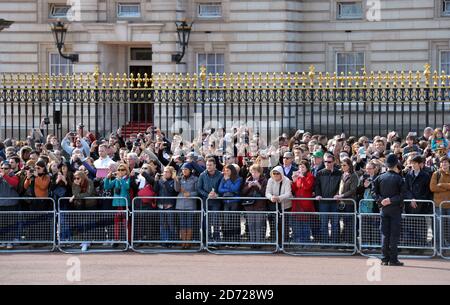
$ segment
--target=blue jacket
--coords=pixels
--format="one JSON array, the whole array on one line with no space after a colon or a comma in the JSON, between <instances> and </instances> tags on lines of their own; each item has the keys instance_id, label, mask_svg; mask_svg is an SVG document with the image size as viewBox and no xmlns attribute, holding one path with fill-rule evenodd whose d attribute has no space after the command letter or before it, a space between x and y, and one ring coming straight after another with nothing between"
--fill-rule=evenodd
<instances>
[{"instance_id":1,"label":"blue jacket","mask_svg":"<svg viewBox=\"0 0 450 305\"><path fill-rule=\"evenodd\" d=\"M154 189L157 194L158 197L177 197L178 193L175 189L175 181L172 179L166 180L162 178L155 183L155 187ZM157 200L157 204L159 209L166 209L175 207L176 203L176 198L172 199L159 199Z\"/></svg>"},{"instance_id":2,"label":"blue jacket","mask_svg":"<svg viewBox=\"0 0 450 305\"><path fill-rule=\"evenodd\" d=\"M230 179L226 180L222 178L218 190L219 195L222 197L239 197L242 183L242 178L239 177L239 178L234 181L234 182ZM228 203L235 203L240 201L238 200L226 200L223 202Z\"/></svg>"},{"instance_id":3,"label":"blue jacket","mask_svg":"<svg viewBox=\"0 0 450 305\"><path fill-rule=\"evenodd\" d=\"M126 207L128 202L128 204L131 204L130 191L129 193L130 187L130 178L128 177L125 179L117 179L111 180L107 178L104 179L104 189L107 190L112 190L114 195L112 196L117 197L124 197L127 199L127 204L126 202L122 199L113 199L113 207ZM116 194L116 189L120 189L120 194Z\"/></svg>"},{"instance_id":4,"label":"blue jacket","mask_svg":"<svg viewBox=\"0 0 450 305\"><path fill-rule=\"evenodd\" d=\"M216 170L215 174L211 177L208 173L206 169L202 174L200 174L197 186L199 195L204 199L208 198L209 193L211 192L214 187L215 192L218 193L218 190L220 182L223 176L223 175L220 171Z\"/></svg>"}]
</instances>

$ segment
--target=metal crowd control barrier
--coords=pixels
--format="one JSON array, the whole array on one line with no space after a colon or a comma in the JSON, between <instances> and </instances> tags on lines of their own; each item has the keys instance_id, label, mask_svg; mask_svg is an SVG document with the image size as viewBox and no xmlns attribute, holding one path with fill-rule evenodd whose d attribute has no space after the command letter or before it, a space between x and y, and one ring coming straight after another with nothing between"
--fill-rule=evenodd
<instances>
[{"instance_id":1,"label":"metal crowd control barrier","mask_svg":"<svg viewBox=\"0 0 450 305\"><path fill-rule=\"evenodd\" d=\"M338 200L330 198L324 198L320 200L313 198L291 198L293 206L296 201L324 201L324 203L320 203L326 212L282 212L283 223L282 236L282 251L287 254L292 255L334 256L345 255L353 255L357 253L356 232L356 202L352 199L344 199Z\"/></svg>"},{"instance_id":2,"label":"metal crowd control barrier","mask_svg":"<svg viewBox=\"0 0 450 305\"><path fill-rule=\"evenodd\" d=\"M69 203L69 197L65 197L58 200L58 231L59 241L58 248L61 252L68 253L89 253L120 252L127 251L129 246L128 239L129 230L128 227L128 200L124 197L88 197L76 200L81 203L95 200L97 205L88 209L82 206L75 207L73 203ZM117 201L124 201L127 205L122 209L112 210L112 200ZM109 209L102 210L99 206L100 202L105 203L104 200L109 200L107 205ZM80 247L84 244L88 244L88 250L83 252Z\"/></svg>"},{"instance_id":3,"label":"metal crowd control barrier","mask_svg":"<svg viewBox=\"0 0 450 305\"><path fill-rule=\"evenodd\" d=\"M218 198L206 200L206 230L205 245L208 252L216 254L264 254L275 253L279 250L278 241L278 226L279 220L277 211L236 211L208 210L209 204L214 201L222 206L221 200L268 200L263 197L218 197Z\"/></svg>"},{"instance_id":4,"label":"metal crowd control barrier","mask_svg":"<svg viewBox=\"0 0 450 305\"><path fill-rule=\"evenodd\" d=\"M401 234L398 248L399 248L399 258L430 258L436 256L436 236L435 207L434 202L430 200L414 200L418 203L426 204L432 206L433 214L402 214ZM372 256L381 256L381 235L380 231L381 217L379 213L359 213L359 251L361 255L369 257ZM375 200L369 199L364 199L360 201L360 209L363 202L372 202ZM411 202L413 200L405 200L405 205Z\"/></svg>"},{"instance_id":5,"label":"metal crowd control barrier","mask_svg":"<svg viewBox=\"0 0 450 305\"><path fill-rule=\"evenodd\" d=\"M16 205L6 207L2 206L0 212L0 253L21 253L50 252L54 251L56 247L55 230L56 219L55 201L51 198L21 197L0 197L0 201L17 201Z\"/></svg>"},{"instance_id":6,"label":"metal crowd control barrier","mask_svg":"<svg viewBox=\"0 0 450 305\"><path fill-rule=\"evenodd\" d=\"M439 234L440 243L439 241L440 249L440 256L445 259L450 259L450 201L445 201L440 204L439 226L440 236Z\"/></svg>"},{"instance_id":7,"label":"metal crowd control barrier","mask_svg":"<svg viewBox=\"0 0 450 305\"><path fill-rule=\"evenodd\" d=\"M203 250L202 238L203 216L203 206L201 197L135 197L132 203L132 222L131 249L136 252L141 253L156 253L179 252L199 252ZM161 203L161 200L194 200L200 202L199 210L160 210L154 206L152 208L152 203L156 204Z\"/></svg>"}]
</instances>

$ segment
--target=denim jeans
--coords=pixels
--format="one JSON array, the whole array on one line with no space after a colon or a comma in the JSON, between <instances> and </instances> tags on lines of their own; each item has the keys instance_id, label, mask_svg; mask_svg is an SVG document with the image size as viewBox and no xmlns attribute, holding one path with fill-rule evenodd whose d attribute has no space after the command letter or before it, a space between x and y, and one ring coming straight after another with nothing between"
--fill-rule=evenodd
<instances>
[{"instance_id":1,"label":"denim jeans","mask_svg":"<svg viewBox=\"0 0 450 305\"><path fill-rule=\"evenodd\" d=\"M263 243L265 238L266 232L266 221L267 217L266 214L260 213L256 213L258 214L251 214L247 215L246 224L247 222L248 227L249 237L249 241L252 243Z\"/></svg>"},{"instance_id":2,"label":"denim jeans","mask_svg":"<svg viewBox=\"0 0 450 305\"><path fill-rule=\"evenodd\" d=\"M295 219L293 220L292 221L292 225L294 237L293 238L295 243L307 243L311 242L310 238L311 234L311 227L309 222L307 219ZM309 215L307 216L302 216L305 218L305 217L309 217ZM293 216L296 217L303 217L301 216Z\"/></svg>"},{"instance_id":3,"label":"denim jeans","mask_svg":"<svg viewBox=\"0 0 450 305\"><path fill-rule=\"evenodd\" d=\"M176 232L175 223L175 214L171 212L169 212L174 210L173 206L172 208L161 210L160 217L160 237L161 241L171 241L178 240ZM166 211L170 211L166 213L163 212Z\"/></svg>"},{"instance_id":4,"label":"denim jeans","mask_svg":"<svg viewBox=\"0 0 450 305\"><path fill-rule=\"evenodd\" d=\"M328 244L330 243L337 244L339 235L339 217L337 214L329 215L320 215L321 235L320 242ZM319 213L338 213L338 207L337 203L332 202L328 202L322 203L322 201L319 205ZM331 223L331 236L329 233L328 224Z\"/></svg>"},{"instance_id":5,"label":"denim jeans","mask_svg":"<svg viewBox=\"0 0 450 305\"><path fill-rule=\"evenodd\" d=\"M208 223L209 228L206 228L206 220L204 223L204 230L205 234L209 234L208 237L213 239L211 240L216 241L220 241L220 227L222 224L222 216L216 213L211 213L213 214L209 214ZM223 202L219 200L209 200L208 203L208 211L222 211L223 209ZM213 230L213 234L211 236L211 230Z\"/></svg>"}]
</instances>

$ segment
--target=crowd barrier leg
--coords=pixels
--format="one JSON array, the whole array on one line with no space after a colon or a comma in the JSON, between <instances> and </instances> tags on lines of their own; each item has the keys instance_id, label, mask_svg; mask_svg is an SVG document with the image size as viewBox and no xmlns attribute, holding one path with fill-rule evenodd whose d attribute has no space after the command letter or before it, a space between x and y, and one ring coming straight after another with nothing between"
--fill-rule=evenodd
<instances>
[{"instance_id":1,"label":"crowd barrier leg","mask_svg":"<svg viewBox=\"0 0 450 305\"><path fill-rule=\"evenodd\" d=\"M439 253L442 258L450 260L450 201L446 201L441 203L439 210L439 233L440 233L439 237L440 251Z\"/></svg>"},{"instance_id":2,"label":"crowd barrier leg","mask_svg":"<svg viewBox=\"0 0 450 305\"><path fill-rule=\"evenodd\" d=\"M202 202L202 199L197 197L137 197L133 199L132 208L131 241L131 249L136 252L145 254L158 253L191 253L203 251L203 244L202 240L203 230L203 212L201 206L199 210L177 210L173 209L165 210L160 210L156 207L151 206L151 201L164 200L193 200Z\"/></svg>"},{"instance_id":3,"label":"crowd barrier leg","mask_svg":"<svg viewBox=\"0 0 450 305\"><path fill-rule=\"evenodd\" d=\"M205 245L207 252L215 254L269 254L278 252L280 248L278 232L279 216L278 212L252 211L220 211L206 210L206 228ZM216 198L215 201L224 200L231 200L256 199L254 198L232 197L234 198ZM262 198L255 198L260 200Z\"/></svg>"},{"instance_id":4,"label":"crowd barrier leg","mask_svg":"<svg viewBox=\"0 0 450 305\"><path fill-rule=\"evenodd\" d=\"M30 253L51 252L56 249L56 236L55 232L56 224L56 216L55 203L52 198L18 197L9 197L7 198L0 198L0 201L16 202L16 204L6 207L1 207L0 212L0 253Z\"/></svg>"},{"instance_id":5,"label":"crowd barrier leg","mask_svg":"<svg viewBox=\"0 0 450 305\"><path fill-rule=\"evenodd\" d=\"M338 256L353 255L357 253L356 232L356 201L348 199L341 200L345 207L342 211L338 211L338 205L334 199L322 199L318 205L320 212L284 212L282 218L283 228L282 249L283 253L290 255L309 256ZM294 206L297 200L301 202L308 201L318 201L314 198L292 198Z\"/></svg>"},{"instance_id":6,"label":"crowd barrier leg","mask_svg":"<svg viewBox=\"0 0 450 305\"><path fill-rule=\"evenodd\" d=\"M91 209L84 208L73 210L61 205L64 200L67 203L68 198L60 198L58 202L59 209L58 216L58 227L59 237L58 248L61 252L69 254L93 253L122 252L127 251L129 246L128 222L128 202L126 198L122 197L91 197L82 199L83 201L96 200L116 200L121 202L125 202L124 207L114 210L97 210L96 206ZM82 250L82 245L86 245L86 251Z\"/></svg>"},{"instance_id":7,"label":"crowd barrier leg","mask_svg":"<svg viewBox=\"0 0 450 305\"><path fill-rule=\"evenodd\" d=\"M426 200L415 200L419 203L425 204L433 206L433 214L402 214L400 238L398 245L399 253L399 258L433 258L437 253L436 241L437 237L436 225L434 207L434 202ZM382 248L380 226L381 228L381 215L377 213L359 213L359 251L361 255L368 257L382 257ZM410 200L406 200L405 204L409 204ZM368 199L363 200L368 202Z\"/></svg>"}]
</instances>

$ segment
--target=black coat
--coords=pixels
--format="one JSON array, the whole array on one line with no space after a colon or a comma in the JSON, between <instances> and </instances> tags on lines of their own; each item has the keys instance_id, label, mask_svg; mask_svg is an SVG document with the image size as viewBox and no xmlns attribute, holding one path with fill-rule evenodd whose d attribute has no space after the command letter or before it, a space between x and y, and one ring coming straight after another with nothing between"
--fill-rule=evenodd
<instances>
[{"instance_id":1,"label":"black coat","mask_svg":"<svg viewBox=\"0 0 450 305\"><path fill-rule=\"evenodd\" d=\"M320 170L317 175L315 181L315 188L314 188L316 196L320 196L324 198L332 198L339 193L339 188L342 175L341 171L336 168L334 168L332 172L326 169Z\"/></svg>"},{"instance_id":2,"label":"black coat","mask_svg":"<svg viewBox=\"0 0 450 305\"><path fill-rule=\"evenodd\" d=\"M393 171L389 171L382 174L376 178L373 182L372 195L375 200L380 208L382 207L381 201L390 197L391 205L383 208L389 208L398 207L403 208L404 202L404 197L407 190L406 185L404 179L400 175Z\"/></svg>"},{"instance_id":3,"label":"black coat","mask_svg":"<svg viewBox=\"0 0 450 305\"><path fill-rule=\"evenodd\" d=\"M406 189L405 199L428 200L432 200L432 194L430 189L430 185L431 177L424 169L420 171L417 177L412 170L407 173L405 177ZM409 204L406 205L406 209L407 213L425 213L426 211L425 209L431 205L428 203L422 203L418 202L418 209L412 209Z\"/></svg>"}]
</instances>

